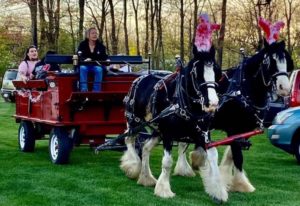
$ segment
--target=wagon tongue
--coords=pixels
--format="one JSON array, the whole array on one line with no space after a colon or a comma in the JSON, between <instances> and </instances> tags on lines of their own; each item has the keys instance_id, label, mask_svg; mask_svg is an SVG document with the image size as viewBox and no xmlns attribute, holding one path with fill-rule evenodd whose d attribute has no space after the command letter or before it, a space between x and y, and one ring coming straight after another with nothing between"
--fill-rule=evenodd
<instances>
[{"instance_id":1,"label":"wagon tongue","mask_svg":"<svg viewBox=\"0 0 300 206\"><path fill-rule=\"evenodd\" d=\"M220 146L223 145L228 145L232 143L233 141L240 140L245 140L250 138L254 136L255 135L264 133L264 131L262 130L255 130L253 131L244 133L230 136L218 141L212 142L206 145L207 149L214 147Z\"/></svg>"}]
</instances>

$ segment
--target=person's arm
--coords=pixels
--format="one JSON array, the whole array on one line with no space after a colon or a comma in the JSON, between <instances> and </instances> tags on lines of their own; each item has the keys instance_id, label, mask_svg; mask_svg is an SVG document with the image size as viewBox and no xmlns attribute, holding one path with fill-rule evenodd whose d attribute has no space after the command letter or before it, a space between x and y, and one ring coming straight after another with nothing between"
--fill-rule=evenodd
<instances>
[{"instance_id":1,"label":"person's arm","mask_svg":"<svg viewBox=\"0 0 300 206\"><path fill-rule=\"evenodd\" d=\"M85 41L84 41L80 42L80 43L78 47L77 53L79 57L80 61L83 61L88 58L87 54L86 53L85 45Z\"/></svg>"},{"instance_id":2,"label":"person's arm","mask_svg":"<svg viewBox=\"0 0 300 206\"><path fill-rule=\"evenodd\" d=\"M21 80L25 83L29 80L28 76L27 78L28 66L25 61L22 61L19 66L18 69L19 76L20 80Z\"/></svg>"}]
</instances>

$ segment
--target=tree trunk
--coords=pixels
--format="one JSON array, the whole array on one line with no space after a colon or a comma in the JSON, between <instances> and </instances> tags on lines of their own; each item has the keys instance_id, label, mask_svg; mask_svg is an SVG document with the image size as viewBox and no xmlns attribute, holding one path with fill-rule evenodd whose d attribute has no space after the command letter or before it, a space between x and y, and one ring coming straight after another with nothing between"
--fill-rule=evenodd
<instances>
[{"instance_id":1,"label":"tree trunk","mask_svg":"<svg viewBox=\"0 0 300 206\"><path fill-rule=\"evenodd\" d=\"M117 54L118 52L118 40L116 36L116 26L115 22L114 7L113 2L112 0L108 0L110 6L111 22L111 40L112 54Z\"/></svg>"},{"instance_id":2,"label":"tree trunk","mask_svg":"<svg viewBox=\"0 0 300 206\"><path fill-rule=\"evenodd\" d=\"M99 37L101 40L102 42L103 38L104 29L106 18L107 13L105 3L106 5L106 0L102 0L102 6L101 17L101 21L99 31ZM108 43L107 41L106 45Z\"/></svg>"},{"instance_id":3,"label":"tree trunk","mask_svg":"<svg viewBox=\"0 0 300 206\"><path fill-rule=\"evenodd\" d=\"M156 12L153 0L150 0L150 6L151 16L150 25L151 41L151 51L152 57L151 68L152 70L155 62L156 57L155 59L155 41L154 43L155 33L154 35L155 31L155 18Z\"/></svg>"},{"instance_id":4,"label":"tree trunk","mask_svg":"<svg viewBox=\"0 0 300 206\"><path fill-rule=\"evenodd\" d=\"M72 51L75 52L76 52L76 48L75 35L73 25L73 15L71 10L70 1L71 0L69 0L65 3L67 3L67 10L69 15L70 23L71 36L72 40Z\"/></svg>"},{"instance_id":5,"label":"tree trunk","mask_svg":"<svg viewBox=\"0 0 300 206\"><path fill-rule=\"evenodd\" d=\"M292 16L294 12L298 6L292 6L293 0L284 0L285 12L284 12L287 24L286 26L287 30L287 49L290 54L291 55L292 55L293 49L291 43L291 24Z\"/></svg>"},{"instance_id":6,"label":"tree trunk","mask_svg":"<svg viewBox=\"0 0 300 206\"><path fill-rule=\"evenodd\" d=\"M132 0L132 2L135 18L135 22L136 38L136 45L137 55L140 55L140 50L139 35L139 31L138 16L139 0ZM136 5L135 3L136 1Z\"/></svg>"},{"instance_id":7,"label":"tree trunk","mask_svg":"<svg viewBox=\"0 0 300 206\"><path fill-rule=\"evenodd\" d=\"M226 17L226 8L227 0L223 0L222 5L222 13L221 17L222 21L221 24L220 33L218 41L218 56L217 61L220 67L222 68L222 61L223 51L224 41L225 33Z\"/></svg>"},{"instance_id":8,"label":"tree trunk","mask_svg":"<svg viewBox=\"0 0 300 206\"><path fill-rule=\"evenodd\" d=\"M48 27L47 37L49 46L49 49L52 49L57 51L58 47L58 43L60 24L59 26L60 20L60 0L47 0L46 2L47 6L46 4L47 9L49 22Z\"/></svg>"},{"instance_id":9,"label":"tree trunk","mask_svg":"<svg viewBox=\"0 0 300 206\"><path fill-rule=\"evenodd\" d=\"M182 60L184 61L184 0L180 0L180 55Z\"/></svg>"},{"instance_id":10,"label":"tree trunk","mask_svg":"<svg viewBox=\"0 0 300 206\"><path fill-rule=\"evenodd\" d=\"M124 9L124 27L125 43L124 41L125 45L125 49L126 55L129 55L129 45L128 36L127 21L127 0L125 0L123 1L124 5L123 3Z\"/></svg>"},{"instance_id":11,"label":"tree trunk","mask_svg":"<svg viewBox=\"0 0 300 206\"><path fill-rule=\"evenodd\" d=\"M31 0L27 2L28 5L30 10L31 20L31 26L32 40L32 44L36 46L38 46L37 28L37 0Z\"/></svg>"},{"instance_id":12,"label":"tree trunk","mask_svg":"<svg viewBox=\"0 0 300 206\"><path fill-rule=\"evenodd\" d=\"M85 0L79 0L79 27L78 34L79 40L82 40L83 38L83 28L84 16L84 12Z\"/></svg>"},{"instance_id":13,"label":"tree trunk","mask_svg":"<svg viewBox=\"0 0 300 206\"><path fill-rule=\"evenodd\" d=\"M144 55L145 57L148 56L149 50L149 0L144 0L145 8L145 25L146 23L145 34L146 35L145 38L144 51Z\"/></svg>"},{"instance_id":14,"label":"tree trunk","mask_svg":"<svg viewBox=\"0 0 300 206\"><path fill-rule=\"evenodd\" d=\"M40 51L47 50L46 38L47 34L46 32L47 24L45 18L45 13L44 9L43 0L38 0L39 13L40 25L40 46L39 44Z\"/></svg>"}]
</instances>

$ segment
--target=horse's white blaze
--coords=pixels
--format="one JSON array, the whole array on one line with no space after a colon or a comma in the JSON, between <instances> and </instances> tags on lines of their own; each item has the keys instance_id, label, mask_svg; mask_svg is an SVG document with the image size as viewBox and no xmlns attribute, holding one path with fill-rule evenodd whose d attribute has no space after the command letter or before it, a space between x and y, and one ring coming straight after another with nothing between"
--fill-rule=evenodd
<instances>
[{"instance_id":1,"label":"horse's white blaze","mask_svg":"<svg viewBox=\"0 0 300 206\"><path fill-rule=\"evenodd\" d=\"M185 150L186 152L187 143L179 143L178 148L178 158L174 171L174 175L187 176L191 177L195 176L195 174L192 169L187 160Z\"/></svg>"},{"instance_id":2,"label":"horse's white blaze","mask_svg":"<svg viewBox=\"0 0 300 206\"><path fill-rule=\"evenodd\" d=\"M214 111L217 107L218 105L219 99L217 95L216 90L213 88L208 88L208 94L209 104L211 108L210 111ZM204 78L205 82L215 82L215 75L213 67L213 64L209 65L204 64Z\"/></svg>"},{"instance_id":3,"label":"horse's white blaze","mask_svg":"<svg viewBox=\"0 0 300 206\"><path fill-rule=\"evenodd\" d=\"M220 173L218 166L218 154L217 149L213 147L207 150L207 157L206 161L205 166L200 168L200 174L202 178L205 189L206 192L211 196L221 201L226 202L228 198L228 194L226 190L226 188L222 181Z\"/></svg>"},{"instance_id":4,"label":"horse's white blaze","mask_svg":"<svg viewBox=\"0 0 300 206\"><path fill-rule=\"evenodd\" d=\"M158 179L157 183L155 187L155 192L154 190L155 195L165 198L170 198L175 196L175 192L174 194L171 190L170 183L170 175L171 169L173 162L172 158L170 153L165 150L164 149L164 154L162 162L162 171Z\"/></svg>"},{"instance_id":5,"label":"horse's white blaze","mask_svg":"<svg viewBox=\"0 0 300 206\"><path fill-rule=\"evenodd\" d=\"M139 184L146 186L153 186L155 185L157 181L152 174L149 163L150 153L153 148L158 142L158 138L151 138L150 140L146 142L143 148L142 155L142 166L138 181L138 185Z\"/></svg>"},{"instance_id":6,"label":"horse's white blaze","mask_svg":"<svg viewBox=\"0 0 300 206\"><path fill-rule=\"evenodd\" d=\"M277 76L276 84L277 92L278 95L285 96L289 95L290 90L291 86L288 77L284 75L279 75L281 76ZM279 59L275 54L273 57L275 59L277 66L279 72L287 72L287 66L286 59L284 58L280 60Z\"/></svg>"}]
</instances>

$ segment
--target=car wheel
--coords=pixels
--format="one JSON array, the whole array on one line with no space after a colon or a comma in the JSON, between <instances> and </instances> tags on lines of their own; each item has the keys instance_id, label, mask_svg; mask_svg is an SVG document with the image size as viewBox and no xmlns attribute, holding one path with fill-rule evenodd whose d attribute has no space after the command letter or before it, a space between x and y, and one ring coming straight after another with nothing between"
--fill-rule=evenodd
<instances>
[{"instance_id":1,"label":"car wheel","mask_svg":"<svg viewBox=\"0 0 300 206\"><path fill-rule=\"evenodd\" d=\"M69 161L70 151L71 153L72 147L72 138L71 140L68 136L68 132L63 128L58 127L53 129L52 130L50 134L49 147L50 160L51 158L52 163L57 164L67 164Z\"/></svg>"},{"instance_id":2,"label":"car wheel","mask_svg":"<svg viewBox=\"0 0 300 206\"><path fill-rule=\"evenodd\" d=\"M295 141L294 148L295 156L298 163L299 165L300 163L300 138L299 138Z\"/></svg>"},{"instance_id":3,"label":"car wheel","mask_svg":"<svg viewBox=\"0 0 300 206\"><path fill-rule=\"evenodd\" d=\"M34 129L33 125L31 122L27 121L21 121L18 132L18 139L19 147L22 152L33 152L35 147Z\"/></svg>"}]
</instances>

